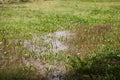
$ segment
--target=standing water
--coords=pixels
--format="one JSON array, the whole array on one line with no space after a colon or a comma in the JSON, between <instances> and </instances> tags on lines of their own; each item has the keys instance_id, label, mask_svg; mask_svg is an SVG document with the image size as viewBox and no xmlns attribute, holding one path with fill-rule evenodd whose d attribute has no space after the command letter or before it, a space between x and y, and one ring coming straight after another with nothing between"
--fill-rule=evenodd
<instances>
[{"instance_id":1,"label":"standing water","mask_svg":"<svg viewBox=\"0 0 120 80\"><path fill-rule=\"evenodd\" d=\"M37 54L41 54L48 53L49 54L51 52L58 53L60 51L64 51L68 49L68 46L65 42L66 39L70 37L71 33L68 31L57 31L59 32L52 33L46 34L48 35L38 36L34 35L32 41L33 42L27 41L29 40L24 40L24 47L28 49L30 51L32 51Z\"/></svg>"},{"instance_id":2,"label":"standing water","mask_svg":"<svg viewBox=\"0 0 120 80\"><path fill-rule=\"evenodd\" d=\"M24 49L25 47L28 51L36 53L34 54L38 56L44 54L47 54L54 53L54 59L53 63L54 62L53 66L55 66L57 62L56 63L56 58L57 54L61 51L67 51L69 47L66 43L66 40L70 38L72 34L71 32L67 31L56 31L58 32L51 33L44 35L40 36L34 35L32 39L32 41L28 40L24 40ZM37 70L41 72L42 70L42 75L46 75L45 72L46 71L42 68L44 68L52 66L48 63L44 65L43 66L39 60L33 60L29 61L25 60L24 61L33 65ZM51 74L50 80L58 80L60 79L60 75L62 75L61 73L65 74L64 73L65 69L64 69L60 67L55 68L55 67L50 68L52 69Z\"/></svg>"}]
</instances>

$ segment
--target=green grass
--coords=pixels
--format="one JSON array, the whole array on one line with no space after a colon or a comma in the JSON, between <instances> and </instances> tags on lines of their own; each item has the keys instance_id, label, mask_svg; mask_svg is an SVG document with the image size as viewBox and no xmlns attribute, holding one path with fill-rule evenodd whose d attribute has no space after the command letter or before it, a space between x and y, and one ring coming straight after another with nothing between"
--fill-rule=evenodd
<instances>
[{"instance_id":1,"label":"green grass","mask_svg":"<svg viewBox=\"0 0 120 80\"><path fill-rule=\"evenodd\" d=\"M24 49L22 40L27 39L27 40L31 40L34 35L39 35L55 32L57 31L68 30L76 34L75 38L71 39L73 40L68 40L68 45L70 46L70 50L67 52L59 52L61 53L56 56L56 62L57 62L55 66L59 66L59 62L60 63L67 69L67 71L64 75L69 76L65 78L69 78L70 72L71 74L70 80L78 79L77 80L81 79L79 77L80 75L83 80L109 80L113 77L113 80L119 80L120 73L118 72L119 68L120 56L119 58L120 52L120 36L119 38L120 32L120 4L119 0L107 0L103 1L95 0L67 1L58 0L56 1L44 1L32 2L24 3L4 4L0 4L0 58L1 62L0 65L0 69L3 69L3 70L0 70L0 78L3 80L9 79L2 75L10 74L6 73L2 74L5 68L6 70L10 65L10 73L14 74L10 78L15 80L19 80L19 78L28 76L33 75L35 71L29 73L24 72L25 67L19 68L23 70L20 70L16 71L16 67L14 71L15 64L20 66L24 64L20 61L24 56L26 59L33 58L39 58L41 61L44 60L51 65L54 65L54 54L44 55L37 56L25 49ZM15 39L20 39L20 41L16 44L18 45L13 44ZM33 80L38 78L38 75L37 78L33 77L29 77L31 78L30 80L34 79ZM17 56L15 59L13 55ZM22 73L24 73L27 75L22 75ZM101 65L99 64L104 63ZM27 78L24 79L27 80ZM119 66L114 66L117 65Z\"/></svg>"}]
</instances>

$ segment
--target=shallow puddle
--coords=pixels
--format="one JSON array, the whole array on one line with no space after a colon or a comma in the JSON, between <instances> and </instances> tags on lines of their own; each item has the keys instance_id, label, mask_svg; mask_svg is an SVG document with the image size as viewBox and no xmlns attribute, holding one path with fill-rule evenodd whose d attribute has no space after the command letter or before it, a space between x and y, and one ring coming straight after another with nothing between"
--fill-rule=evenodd
<instances>
[{"instance_id":1,"label":"shallow puddle","mask_svg":"<svg viewBox=\"0 0 120 80\"><path fill-rule=\"evenodd\" d=\"M58 51L67 51L69 47L66 43L67 42L66 40L70 38L72 35L69 31L56 31L58 32L51 33L44 35L40 36L34 35L31 41L29 40L24 40L23 42L24 48L31 52L33 52L37 55L46 54L54 53L56 54L60 52ZM25 59L22 61L26 62L28 62L24 64L30 63L28 64L30 64L34 66L38 71L43 72L40 74L44 75L48 74L46 73L46 69L47 67L52 69L52 71L50 75L52 76L48 77L52 79L50 80L55 80L53 79L57 80L55 79L59 80L59 76L57 75L61 75L64 74L66 69L61 65L61 67L59 64L59 66L55 68L53 67L57 64L52 65L48 63L42 64L42 62L38 60L30 59L32 60L25 60ZM54 77L54 78L52 77L53 75Z\"/></svg>"},{"instance_id":2,"label":"shallow puddle","mask_svg":"<svg viewBox=\"0 0 120 80\"><path fill-rule=\"evenodd\" d=\"M51 33L41 36L35 36L37 35L33 36L33 37L32 41L26 40L24 40L24 47L28 50L33 52L37 54L52 53L58 53L60 51L64 51L68 49L69 47L66 43L67 38L68 38L72 37L69 35L73 35L68 31L59 31L57 32Z\"/></svg>"}]
</instances>

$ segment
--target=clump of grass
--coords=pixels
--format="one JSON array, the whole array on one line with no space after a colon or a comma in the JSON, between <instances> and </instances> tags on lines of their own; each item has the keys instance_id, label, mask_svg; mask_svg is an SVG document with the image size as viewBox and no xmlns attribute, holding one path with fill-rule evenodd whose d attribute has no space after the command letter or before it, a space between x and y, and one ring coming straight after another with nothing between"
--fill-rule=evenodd
<instances>
[{"instance_id":1,"label":"clump of grass","mask_svg":"<svg viewBox=\"0 0 120 80\"><path fill-rule=\"evenodd\" d=\"M77 56L73 59L72 60L71 62L74 62L70 65L72 65L72 67L71 71L65 74L66 75L65 79L74 80L74 79L77 80L83 79L84 80L99 80L97 79L104 80L108 80L112 78L114 80L119 80L120 72L119 73L120 67L119 69L120 65L120 59L119 54L120 56L120 50L118 49L115 50L114 48L110 48L109 47L110 51L106 50L105 52L104 50L100 52L95 52L94 55L91 55L87 57L83 60L79 59L81 58Z\"/></svg>"}]
</instances>

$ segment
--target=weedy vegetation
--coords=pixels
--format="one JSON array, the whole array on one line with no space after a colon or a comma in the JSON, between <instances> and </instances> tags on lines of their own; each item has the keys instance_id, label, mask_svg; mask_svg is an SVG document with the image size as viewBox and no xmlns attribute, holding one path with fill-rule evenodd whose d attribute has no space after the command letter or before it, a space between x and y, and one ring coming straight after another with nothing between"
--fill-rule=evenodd
<instances>
[{"instance_id":1,"label":"weedy vegetation","mask_svg":"<svg viewBox=\"0 0 120 80\"><path fill-rule=\"evenodd\" d=\"M76 0L72 1L66 0L45 0L37 1L39 0L34 1L26 0L3 0L5 1L0 0L0 80L47 80L55 78L54 71L58 71L57 77L62 80L112 80L119 80L120 72L120 36L119 38L120 32L120 4L119 0ZM53 43L55 38L53 35L52 37L43 39L42 37L56 32L58 31L69 31L72 35L67 38L62 37L57 40L58 42L60 41L69 47L67 48L69 49L56 52L54 52L53 47ZM50 39L51 42L44 44L44 39Z\"/></svg>"}]
</instances>

